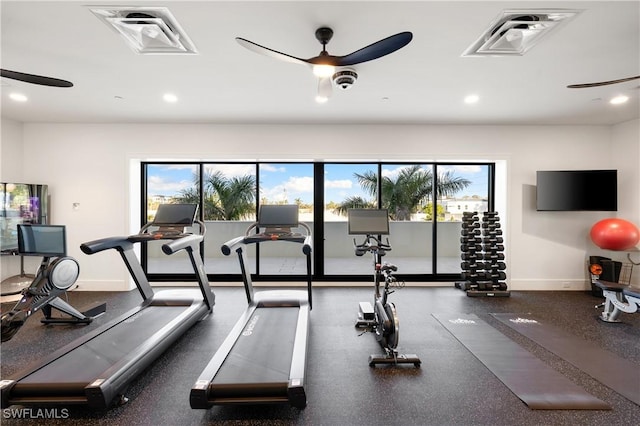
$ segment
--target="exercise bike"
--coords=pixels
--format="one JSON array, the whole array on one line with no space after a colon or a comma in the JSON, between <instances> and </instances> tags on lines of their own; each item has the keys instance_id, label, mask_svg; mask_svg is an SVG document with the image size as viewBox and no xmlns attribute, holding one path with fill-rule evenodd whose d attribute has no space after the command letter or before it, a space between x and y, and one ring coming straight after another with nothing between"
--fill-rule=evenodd
<instances>
[{"instance_id":1,"label":"exercise bike","mask_svg":"<svg viewBox=\"0 0 640 426\"><path fill-rule=\"evenodd\" d=\"M358 230L364 231L364 228L360 228L359 222L367 223L364 227L373 227L379 234L388 234L388 215L386 210L358 209L349 209L349 233L365 233L364 241L358 245L354 237L354 247L356 256L362 256L367 253L371 253L373 258L374 274L374 300L373 305L369 302L360 302L356 327L365 329L361 335L368 332L374 333L377 341L384 350L385 354L379 355L373 354L369 356L369 366L374 367L378 364L412 364L416 367L420 367L422 361L416 354L400 354L397 350L399 339L399 321L395 304L388 301L388 296L396 290L404 287L404 282L399 280L392 274L398 270L397 266L386 262L382 262L382 257L392 249L387 239L386 244L381 241L380 235L376 237L373 232L358 232ZM373 226L376 221L383 226L377 227Z\"/></svg>"}]
</instances>

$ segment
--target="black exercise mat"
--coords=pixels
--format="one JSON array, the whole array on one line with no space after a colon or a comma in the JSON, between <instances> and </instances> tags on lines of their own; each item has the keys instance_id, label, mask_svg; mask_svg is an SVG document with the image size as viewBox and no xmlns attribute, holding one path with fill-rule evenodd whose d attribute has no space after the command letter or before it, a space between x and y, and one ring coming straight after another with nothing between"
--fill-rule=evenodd
<instances>
[{"instance_id":1,"label":"black exercise mat","mask_svg":"<svg viewBox=\"0 0 640 426\"><path fill-rule=\"evenodd\" d=\"M531 409L552 410L582 409L589 410L603 410L612 409L609 405L588 393L491 326L473 314L432 314L445 328Z\"/></svg>"},{"instance_id":2,"label":"black exercise mat","mask_svg":"<svg viewBox=\"0 0 640 426\"><path fill-rule=\"evenodd\" d=\"M490 315L576 367L592 377L640 406L640 366L613 353L598 347L593 343L573 335L530 315L524 314L503 313Z\"/></svg>"}]
</instances>

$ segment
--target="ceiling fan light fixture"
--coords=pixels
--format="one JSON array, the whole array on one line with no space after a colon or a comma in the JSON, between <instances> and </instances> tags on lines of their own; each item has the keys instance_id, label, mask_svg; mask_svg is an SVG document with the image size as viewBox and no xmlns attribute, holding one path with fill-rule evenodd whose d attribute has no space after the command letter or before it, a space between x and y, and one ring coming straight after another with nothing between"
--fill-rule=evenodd
<instances>
[{"instance_id":1,"label":"ceiling fan light fixture","mask_svg":"<svg viewBox=\"0 0 640 426\"><path fill-rule=\"evenodd\" d=\"M579 10L552 9L547 10L534 9L530 10L505 10L497 17L481 35L462 55L474 57L483 56L519 56L523 55L540 41L543 37L564 24L579 13Z\"/></svg>"},{"instance_id":2,"label":"ceiling fan light fixture","mask_svg":"<svg viewBox=\"0 0 640 426\"><path fill-rule=\"evenodd\" d=\"M314 75L321 78L324 77L331 77L335 72L335 66L331 65L321 64L314 64L313 67L313 71Z\"/></svg>"}]
</instances>

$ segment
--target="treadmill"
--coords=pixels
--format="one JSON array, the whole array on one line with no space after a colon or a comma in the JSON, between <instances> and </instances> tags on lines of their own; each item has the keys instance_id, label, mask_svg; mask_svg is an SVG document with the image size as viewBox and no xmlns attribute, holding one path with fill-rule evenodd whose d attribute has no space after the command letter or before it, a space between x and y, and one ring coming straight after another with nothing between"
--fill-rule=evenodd
<instances>
[{"instance_id":1,"label":"treadmill","mask_svg":"<svg viewBox=\"0 0 640 426\"><path fill-rule=\"evenodd\" d=\"M312 241L310 228L304 223L298 221L298 205L261 205L258 220L249 227L244 235L226 242L222 247L222 253L229 256L233 250L238 256L248 304L247 308L193 386L190 393L190 406L195 409L206 409L216 405L285 403L301 409L306 406L305 381L306 355L308 338L309 314L312 306L311 259ZM302 252L306 256L307 278L307 290L270 290L254 292L243 246L250 244L271 244L278 241L302 244ZM302 233L292 232L297 227Z\"/></svg>"},{"instance_id":2,"label":"treadmill","mask_svg":"<svg viewBox=\"0 0 640 426\"><path fill-rule=\"evenodd\" d=\"M159 206L155 219L141 228L139 234L122 237L110 237L81 244L81 251L90 255L111 249L119 252L133 279L143 299L142 303L114 320L61 348L38 363L8 379L0 381L1 403L3 408L13 405L45 405L72 404L85 405L93 409L107 409L113 405L127 402L124 392L133 380L192 326L210 313L215 302L215 297L209 286L200 254L200 247L206 231L203 223L195 219L197 210L197 204L164 204ZM151 286L134 251L134 244L158 240L169 240L162 245L162 251L168 255L184 250L191 261L200 289L163 290L156 293ZM187 232L187 228L198 231L198 233Z\"/></svg>"}]
</instances>

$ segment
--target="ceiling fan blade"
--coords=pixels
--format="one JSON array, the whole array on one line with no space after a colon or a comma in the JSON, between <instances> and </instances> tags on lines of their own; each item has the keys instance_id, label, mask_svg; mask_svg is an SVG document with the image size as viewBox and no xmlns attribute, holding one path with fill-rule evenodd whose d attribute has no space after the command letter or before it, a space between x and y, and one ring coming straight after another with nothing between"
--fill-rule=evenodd
<instances>
[{"instance_id":1,"label":"ceiling fan blade","mask_svg":"<svg viewBox=\"0 0 640 426\"><path fill-rule=\"evenodd\" d=\"M304 64L308 64L309 63L305 60L280 52L274 50L260 45L240 37L236 37L236 41L241 45L246 48L256 53L271 57L276 59L283 60L289 62Z\"/></svg>"},{"instance_id":2,"label":"ceiling fan blade","mask_svg":"<svg viewBox=\"0 0 640 426\"><path fill-rule=\"evenodd\" d=\"M65 80L49 77L25 73L3 69L0 69L0 76L6 78L12 79L28 83L46 86L55 87L67 88L68 87L73 87L73 83Z\"/></svg>"},{"instance_id":3,"label":"ceiling fan blade","mask_svg":"<svg viewBox=\"0 0 640 426\"><path fill-rule=\"evenodd\" d=\"M568 85L567 88L585 88L602 86L620 83L631 81L636 79L640 79L640 76L630 77L621 79L606 81L592 83L576 84Z\"/></svg>"},{"instance_id":4,"label":"ceiling fan blade","mask_svg":"<svg viewBox=\"0 0 640 426\"><path fill-rule=\"evenodd\" d=\"M318 92L316 100L319 102L324 102L330 98L332 94L333 89L332 84L331 77L319 77L318 80Z\"/></svg>"},{"instance_id":5,"label":"ceiling fan blade","mask_svg":"<svg viewBox=\"0 0 640 426\"><path fill-rule=\"evenodd\" d=\"M402 32L381 40L347 55L335 58L337 59L336 66L349 66L373 60L385 56L398 50L405 46L412 40L413 36L411 32Z\"/></svg>"}]
</instances>

